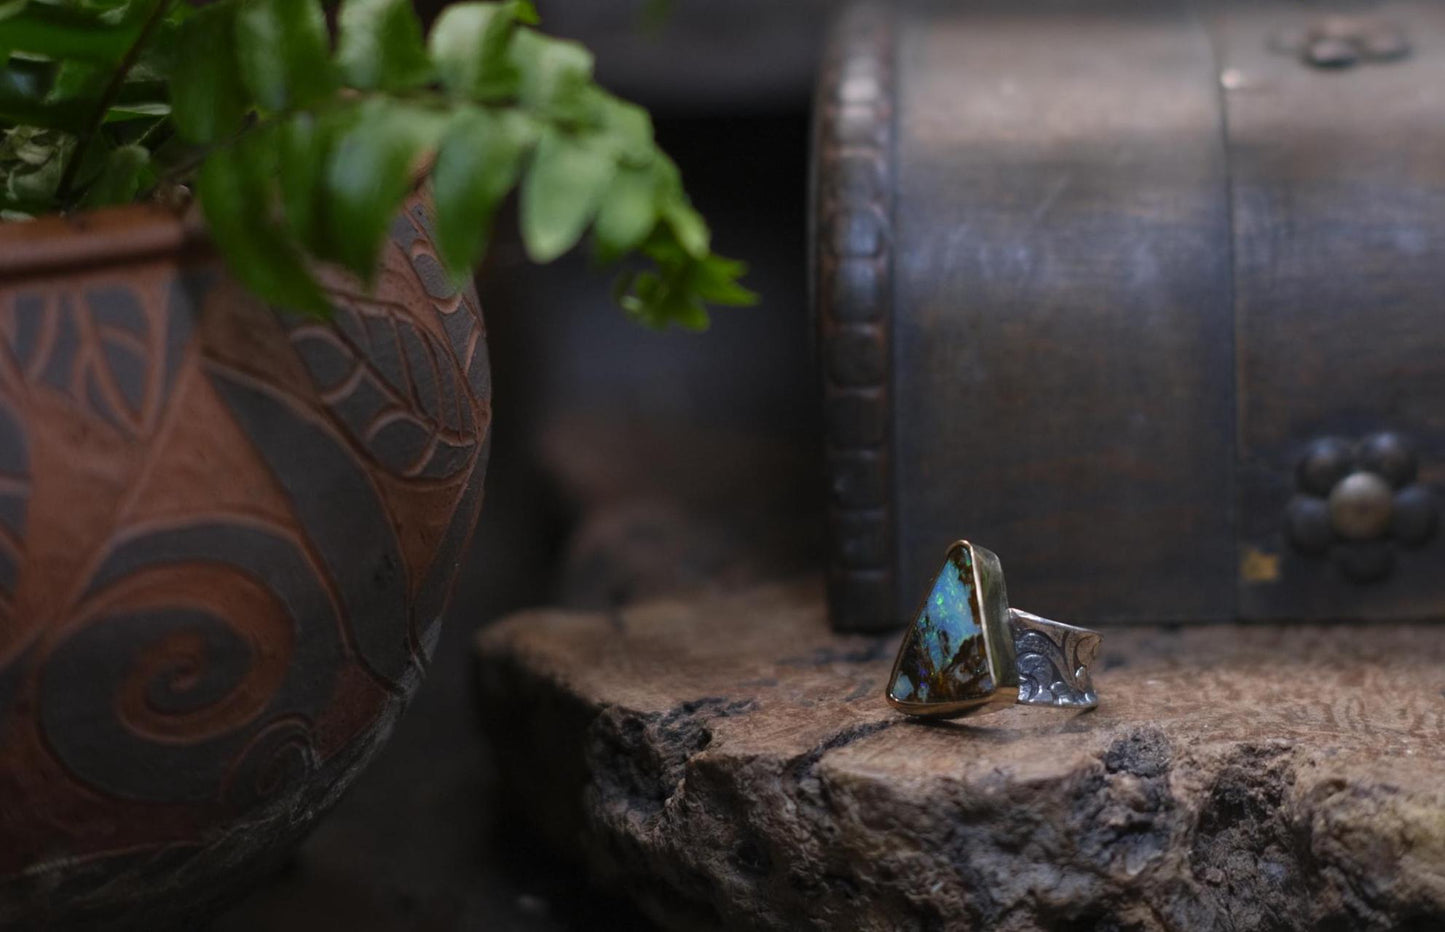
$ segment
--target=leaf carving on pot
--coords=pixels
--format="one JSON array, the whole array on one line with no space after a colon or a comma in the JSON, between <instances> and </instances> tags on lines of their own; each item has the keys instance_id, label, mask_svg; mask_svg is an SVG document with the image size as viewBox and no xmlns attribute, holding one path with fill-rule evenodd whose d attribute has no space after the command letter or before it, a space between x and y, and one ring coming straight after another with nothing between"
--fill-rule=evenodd
<instances>
[{"instance_id":1,"label":"leaf carving on pot","mask_svg":"<svg viewBox=\"0 0 1445 932\"><path fill-rule=\"evenodd\" d=\"M183 275L172 283L166 304L150 301L128 285L113 283L42 292L19 292L9 304L0 307L0 339L20 380L29 386L54 391L131 438L147 434L155 427L193 327L189 292L195 280Z\"/></svg>"},{"instance_id":2,"label":"leaf carving on pot","mask_svg":"<svg viewBox=\"0 0 1445 932\"><path fill-rule=\"evenodd\" d=\"M403 477L440 480L454 477L472 462L478 443L477 417L469 386L459 378L446 341L412 322L403 310L388 303L349 294L337 308L333 327L308 323L294 328L290 338L326 405L356 442L390 473Z\"/></svg>"},{"instance_id":3,"label":"leaf carving on pot","mask_svg":"<svg viewBox=\"0 0 1445 932\"><path fill-rule=\"evenodd\" d=\"M291 396L219 364L206 367L213 387L289 498L299 528L339 598L342 622L350 629L350 639L364 662L380 681L393 688L419 673L421 662L413 647L420 641L408 604L408 572L397 537L370 471L335 426L304 413Z\"/></svg>"},{"instance_id":4,"label":"leaf carving on pot","mask_svg":"<svg viewBox=\"0 0 1445 932\"><path fill-rule=\"evenodd\" d=\"M391 238L407 257L413 274L429 297L446 333L449 342L474 398L484 404L490 399L490 372L485 329L471 289L458 287L450 278L436 252L433 227L429 215L421 204L413 204L406 213L397 217L392 227Z\"/></svg>"}]
</instances>

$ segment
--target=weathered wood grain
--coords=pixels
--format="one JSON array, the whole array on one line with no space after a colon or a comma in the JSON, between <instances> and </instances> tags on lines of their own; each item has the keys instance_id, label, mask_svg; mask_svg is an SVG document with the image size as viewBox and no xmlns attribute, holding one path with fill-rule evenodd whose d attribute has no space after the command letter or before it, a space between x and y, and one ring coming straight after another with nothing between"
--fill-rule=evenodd
<instances>
[{"instance_id":1,"label":"weathered wood grain","mask_svg":"<svg viewBox=\"0 0 1445 932\"><path fill-rule=\"evenodd\" d=\"M1445 533L1409 533L1415 512L1428 524L1445 503L1445 327L1438 309L1445 276L1438 245L1445 241L1445 5L1431 0L1215 0L973 0L855 0L830 34L819 75L812 194L812 297L819 351L830 504L828 559L833 624L841 631L888 630L909 613L951 538L964 533L1001 554L1013 586L1042 614L1070 612L1081 623L1440 618L1445 609ZM1355 443L1388 431L1417 450L1419 487L1395 506L1405 519L1365 534L1329 524L1302 546L1287 517L1310 498L1296 471L1318 441ZM1376 43L1382 52L1357 67L1316 67L1300 60L1306 36L1329 34L1350 49Z\"/></svg>"},{"instance_id":2,"label":"weathered wood grain","mask_svg":"<svg viewBox=\"0 0 1445 932\"><path fill-rule=\"evenodd\" d=\"M1387 565L1376 585L1359 585L1337 566L1351 546L1332 548L1326 560L1300 553L1287 541L1279 515L1298 488L1293 470L1314 440L1333 436L1355 440L1382 429L1400 432L1417 444L1422 481L1437 491L1445 487L1445 368L1439 365L1441 337L1438 297L1445 286L1445 265L1409 244L1445 239L1445 122L1438 117L1439 98L1429 91L1445 81L1445 55L1438 54L1445 31L1445 6L1426 0L1400 0L1375 8L1378 22L1399 26L1416 50L1403 60L1337 72L1304 66L1293 56L1278 54L1260 36L1289 36L1319 25L1322 11L1308 4L1235 0L1219 22L1220 67L1235 75L1240 86L1223 93L1228 112L1238 393L1237 530L1242 557L1250 551L1264 572L1240 575L1238 609L1243 617L1439 618L1445 608L1441 585L1445 538L1437 536L1422 548L1396 547L1378 539L1355 547L1384 550Z\"/></svg>"},{"instance_id":3,"label":"weathered wood grain","mask_svg":"<svg viewBox=\"0 0 1445 932\"><path fill-rule=\"evenodd\" d=\"M1439 928L1445 913L1445 641L1428 626L1211 626L1110 630L1101 651L1100 710L1079 715L1025 707L954 723L920 724L896 716L881 699L894 640L828 633L820 584L804 583L700 601L653 602L609 615L538 611L511 618L479 634L477 652L480 707L503 764L508 806L527 815L555 844L586 859L602 882L629 891L662 925L673 928L1160 929Z\"/></svg>"}]
</instances>

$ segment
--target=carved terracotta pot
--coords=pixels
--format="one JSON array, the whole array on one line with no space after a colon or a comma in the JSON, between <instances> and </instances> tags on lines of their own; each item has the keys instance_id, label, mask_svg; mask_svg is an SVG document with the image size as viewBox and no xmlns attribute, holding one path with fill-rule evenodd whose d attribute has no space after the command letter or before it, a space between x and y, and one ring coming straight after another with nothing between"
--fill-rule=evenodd
<instances>
[{"instance_id":1,"label":"carved terracotta pot","mask_svg":"<svg viewBox=\"0 0 1445 932\"><path fill-rule=\"evenodd\" d=\"M385 738L415 688L437 639L439 616L480 508L491 411L485 331L474 292L453 289L435 256L426 211L414 203L395 220L374 291L328 277L337 314L330 324L281 317L230 280L202 235L168 212L133 208L0 227L0 928L78 921L153 927L197 915L271 866L347 785Z\"/></svg>"}]
</instances>

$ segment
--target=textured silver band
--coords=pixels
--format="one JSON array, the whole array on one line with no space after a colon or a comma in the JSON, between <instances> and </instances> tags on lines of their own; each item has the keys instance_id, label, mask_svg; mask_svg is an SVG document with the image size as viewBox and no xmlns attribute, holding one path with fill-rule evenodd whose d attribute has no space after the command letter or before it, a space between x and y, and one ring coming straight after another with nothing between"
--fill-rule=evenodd
<instances>
[{"instance_id":1,"label":"textured silver band","mask_svg":"<svg viewBox=\"0 0 1445 932\"><path fill-rule=\"evenodd\" d=\"M1019 681L1018 704L1087 709L1096 707L1099 701L1089 672L1102 637L1097 632L1044 618L1010 607L1009 620L1014 640Z\"/></svg>"}]
</instances>

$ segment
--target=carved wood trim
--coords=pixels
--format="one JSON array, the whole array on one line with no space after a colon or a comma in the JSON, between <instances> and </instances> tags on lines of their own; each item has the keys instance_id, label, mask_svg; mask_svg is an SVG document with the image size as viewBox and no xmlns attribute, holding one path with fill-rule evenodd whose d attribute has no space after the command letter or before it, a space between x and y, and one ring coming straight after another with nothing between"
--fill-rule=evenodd
<instances>
[{"instance_id":1,"label":"carved wood trim","mask_svg":"<svg viewBox=\"0 0 1445 932\"><path fill-rule=\"evenodd\" d=\"M897 571L892 456L892 367L893 181L891 177L893 137L894 38L892 20L881 3L856 3L845 9L835 23L823 58L815 104L814 145L816 173L812 182L812 292L822 372L829 503L828 597L831 624L839 630L872 630L895 627Z\"/></svg>"}]
</instances>

